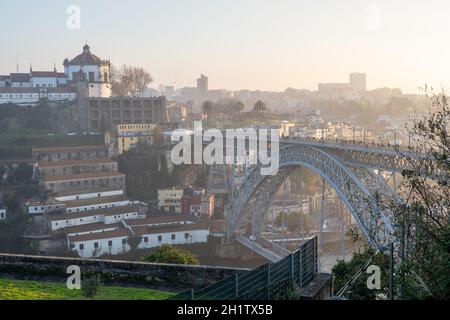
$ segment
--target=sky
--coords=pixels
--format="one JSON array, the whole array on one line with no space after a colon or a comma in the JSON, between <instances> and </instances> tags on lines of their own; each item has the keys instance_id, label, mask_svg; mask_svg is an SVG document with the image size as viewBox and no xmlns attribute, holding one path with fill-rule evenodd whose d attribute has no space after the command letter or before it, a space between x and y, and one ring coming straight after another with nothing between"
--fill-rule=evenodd
<instances>
[{"instance_id":1,"label":"sky","mask_svg":"<svg viewBox=\"0 0 450 320\"><path fill-rule=\"evenodd\" d=\"M86 0L0 0L0 75L15 72L18 55L20 72L27 72L31 62L34 70L52 70L54 63L61 72L64 58L73 58L82 51L82 47L87 40L93 53L103 58L109 58L114 65L130 64L143 67L149 71L155 80L152 86L156 87L161 83L178 87L194 86L201 73L208 75L210 89L224 88L229 90L252 89L282 91L289 87L316 90L318 82L347 82L349 72L366 72L368 89L383 87L402 88L404 92L415 93L426 83L430 86L448 88L450 84L450 24L448 20L450 13L450 1L446 0L371 0L318 0L314 1L294 0L130 0L126 1ZM67 21L75 16L67 11L72 4L80 9L80 28L67 27Z\"/></svg>"}]
</instances>

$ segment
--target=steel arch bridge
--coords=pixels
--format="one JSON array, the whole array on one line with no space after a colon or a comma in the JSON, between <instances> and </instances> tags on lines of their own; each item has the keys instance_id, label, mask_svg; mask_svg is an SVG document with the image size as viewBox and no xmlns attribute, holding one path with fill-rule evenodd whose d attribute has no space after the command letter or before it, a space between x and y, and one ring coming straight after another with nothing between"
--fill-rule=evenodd
<instances>
[{"instance_id":1,"label":"steel arch bridge","mask_svg":"<svg viewBox=\"0 0 450 320\"><path fill-rule=\"evenodd\" d=\"M388 243L394 241L394 228L391 214L387 208L381 208L378 201L385 196L397 196L382 176L374 172L374 168L380 164L378 160L374 166L372 161L367 162L361 161L361 157L357 157L358 163L350 163L346 152L343 158L339 157L334 149L323 148L318 144L297 142L298 143L282 143L279 152L279 170L276 176L261 176L260 171L260 166L256 166L251 169L241 186L229 203L227 210L227 236L231 237L242 229L252 210L257 213L257 229L260 230L269 206L270 198L289 174L292 169L299 166L305 167L317 173L334 188L341 199L346 205L362 231L365 237L372 247L383 250ZM370 154L370 160L379 157L385 160L392 161L392 157L376 152L375 156ZM391 167L395 172L400 167L391 162L386 165L384 169Z\"/></svg>"}]
</instances>

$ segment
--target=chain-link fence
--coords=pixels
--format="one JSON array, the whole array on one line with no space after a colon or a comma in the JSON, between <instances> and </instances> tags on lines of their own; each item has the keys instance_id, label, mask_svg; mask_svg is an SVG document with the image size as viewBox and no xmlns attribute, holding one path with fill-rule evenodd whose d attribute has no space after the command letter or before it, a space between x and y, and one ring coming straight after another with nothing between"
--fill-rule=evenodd
<instances>
[{"instance_id":1,"label":"chain-link fence","mask_svg":"<svg viewBox=\"0 0 450 320\"><path fill-rule=\"evenodd\" d=\"M207 288L196 291L192 289L172 297L171 300L281 300L287 298L290 290L295 286L303 288L309 284L314 278L318 271L317 242L317 237L314 237L302 244L298 250L276 263L269 263L251 271L238 273L223 280Z\"/></svg>"}]
</instances>

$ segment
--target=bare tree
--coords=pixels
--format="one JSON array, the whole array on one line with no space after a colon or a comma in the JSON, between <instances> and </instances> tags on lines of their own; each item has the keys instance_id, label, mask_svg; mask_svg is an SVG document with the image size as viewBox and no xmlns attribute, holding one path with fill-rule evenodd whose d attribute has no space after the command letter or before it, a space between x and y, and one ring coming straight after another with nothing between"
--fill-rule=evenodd
<instances>
[{"instance_id":1,"label":"bare tree","mask_svg":"<svg viewBox=\"0 0 450 320\"><path fill-rule=\"evenodd\" d=\"M120 72L120 81L123 87L123 89L125 93L125 95L129 95L133 93L135 88L134 87L134 75L133 68L132 66L122 65Z\"/></svg>"},{"instance_id":2,"label":"bare tree","mask_svg":"<svg viewBox=\"0 0 450 320\"><path fill-rule=\"evenodd\" d=\"M121 80L121 72L113 65L112 64L110 71L110 76L111 88L113 96L126 96L127 94L126 90Z\"/></svg>"},{"instance_id":3,"label":"bare tree","mask_svg":"<svg viewBox=\"0 0 450 320\"><path fill-rule=\"evenodd\" d=\"M132 69L133 77L133 88L138 94L138 95L142 97L144 92L147 87L153 80L150 74L141 67L135 67Z\"/></svg>"},{"instance_id":4,"label":"bare tree","mask_svg":"<svg viewBox=\"0 0 450 320\"><path fill-rule=\"evenodd\" d=\"M141 67L135 67L127 65L122 65L119 70L112 66L111 69L111 82L113 95L118 96L125 96L136 95L143 96L144 91L147 87L153 80L150 74Z\"/></svg>"}]
</instances>

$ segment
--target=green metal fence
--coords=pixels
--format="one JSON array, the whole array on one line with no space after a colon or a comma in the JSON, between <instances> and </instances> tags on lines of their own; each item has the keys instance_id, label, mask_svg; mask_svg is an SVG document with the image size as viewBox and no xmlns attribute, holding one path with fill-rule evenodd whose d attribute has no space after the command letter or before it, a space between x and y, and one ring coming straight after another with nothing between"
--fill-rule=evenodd
<instances>
[{"instance_id":1,"label":"green metal fence","mask_svg":"<svg viewBox=\"0 0 450 320\"><path fill-rule=\"evenodd\" d=\"M314 237L302 244L298 250L276 263L269 263L251 271L238 273L233 276L228 277L209 287L196 291L192 289L172 297L171 300L279 300L286 299L289 291L294 284L300 288L307 286L314 278L318 271L317 244L317 237Z\"/></svg>"}]
</instances>

